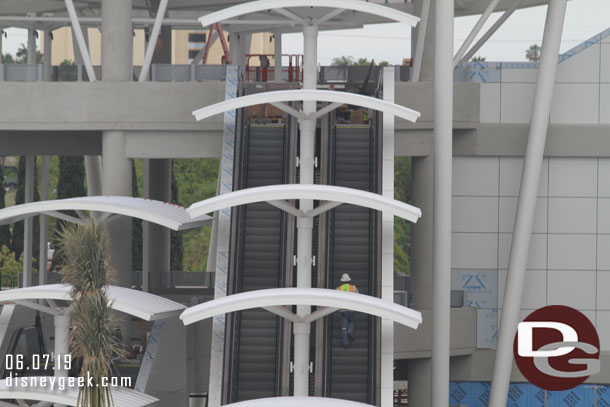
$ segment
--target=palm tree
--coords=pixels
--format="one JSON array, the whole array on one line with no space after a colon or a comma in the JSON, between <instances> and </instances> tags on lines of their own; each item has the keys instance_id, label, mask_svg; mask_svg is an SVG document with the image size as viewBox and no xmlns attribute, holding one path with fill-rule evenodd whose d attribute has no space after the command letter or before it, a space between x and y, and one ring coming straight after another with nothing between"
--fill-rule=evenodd
<instances>
[{"instance_id":1,"label":"palm tree","mask_svg":"<svg viewBox=\"0 0 610 407\"><path fill-rule=\"evenodd\" d=\"M540 58L540 55L541 47L536 44L532 44L526 51L526 58L530 61L534 62L538 62Z\"/></svg>"},{"instance_id":2,"label":"palm tree","mask_svg":"<svg viewBox=\"0 0 610 407\"><path fill-rule=\"evenodd\" d=\"M339 57L333 58L332 63L333 66L349 66L354 65L354 58L351 56L343 56Z\"/></svg>"},{"instance_id":3,"label":"palm tree","mask_svg":"<svg viewBox=\"0 0 610 407\"><path fill-rule=\"evenodd\" d=\"M114 322L106 290L112 279L113 271L109 263L108 248L108 241L102 227L97 226L92 220L85 225L68 225L62 230L60 252L63 259L62 282L72 286L71 296L73 301L72 321L73 327L70 336L72 355L76 358L82 358L81 377L92 377L94 386L80 387L77 406L86 407L108 407L113 405L112 396L109 387L102 387L102 378L110 376L112 369L112 356L123 354L119 341L113 335Z\"/></svg>"}]
</instances>

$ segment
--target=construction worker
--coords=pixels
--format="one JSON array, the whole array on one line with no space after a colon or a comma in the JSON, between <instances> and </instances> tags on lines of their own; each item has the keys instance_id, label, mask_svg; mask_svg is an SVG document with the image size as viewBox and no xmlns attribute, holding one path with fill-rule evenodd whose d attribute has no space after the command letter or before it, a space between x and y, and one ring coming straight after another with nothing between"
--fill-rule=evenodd
<instances>
[{"instance_id":1,"label":"construction worker","mask_svg":"<svg viewBox=\"0 0 610 407\"><path fill-rule=\"evenodd\" d=\"M344 309L340 311L342 315L342 323L341 334L342 342L344 349L347 349L353 341L354 339L353 335L355 322L355 318L354 311ZM358 293L358 289L355 285L351 284L351 278L348 273L343 273L340 280L342 284L337 287L337 290L347 292Z\"/></svg>"}]
</instances>

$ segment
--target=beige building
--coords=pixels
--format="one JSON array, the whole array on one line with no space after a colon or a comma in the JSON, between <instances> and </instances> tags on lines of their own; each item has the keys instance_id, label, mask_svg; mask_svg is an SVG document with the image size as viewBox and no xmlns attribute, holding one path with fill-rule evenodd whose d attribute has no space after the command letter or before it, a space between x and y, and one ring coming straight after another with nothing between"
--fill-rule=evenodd
<instances>
[{"instance_id":1,"label":"beige building","mask_svg":"<svg viewBox=\"0 0 610 407\"><path fill-rule=\"evenodd\" d=\"M197 31L187 30L172 30L172 64L189 64L204 45L208 37L208 30ZM64 27L53 31L52 65L56 66L67 60L75 62L75 57L72 38L72 31L70 27ZM274 54L274 39L271 33L252 34L250 54ZM89 46L92 64L97 66L101 65L101 34L98 28L88 28ZM133 66L142 66L146 47L144 30L137 29L133 38ZM221 41L216 40L209 52L208 64L221 64L223 53ZM253 58L251 62L255 66L259 64L259 58ZM44 49L44 36L41 36L41 42L40 49ZM229 35L225 34L229 42Z\"/></svg>"}]
</instances>

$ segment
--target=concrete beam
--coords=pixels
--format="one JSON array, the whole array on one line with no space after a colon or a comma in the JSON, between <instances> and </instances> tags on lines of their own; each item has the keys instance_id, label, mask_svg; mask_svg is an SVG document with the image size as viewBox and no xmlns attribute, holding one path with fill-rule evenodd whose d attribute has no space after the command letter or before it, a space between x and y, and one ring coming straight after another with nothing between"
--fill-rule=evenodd
<instances>
[{"instance_id":1,"label":"concrete beam","mask_svg":"<svg viewBox=\"0 0 610 407\"><path fill-rule=\"evenodd\" d=\"M0 130L189 130L205 130L211 128L222 129L221 117L211 119L203 123L197 123L191 114L193 110L216 103L224 100L224 82L204 83L195 82L183 83L163 83L157 82L135 83L130 82L62 83L53 83L39 82L34 83L2 82L0 86L0 112Z\"/></svg>"}]
</instances>

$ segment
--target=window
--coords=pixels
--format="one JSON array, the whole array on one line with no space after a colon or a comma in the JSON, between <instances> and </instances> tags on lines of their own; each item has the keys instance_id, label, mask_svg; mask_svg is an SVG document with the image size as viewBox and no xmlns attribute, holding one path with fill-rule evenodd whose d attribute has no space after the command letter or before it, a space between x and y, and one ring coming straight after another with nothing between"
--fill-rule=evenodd
<instances>
[{"instance_id":1,"label":"window","mask_svg":"<svg viewBox=\"0 0 610 407\"><path fill-rule=\"evenodd\" d=\"M206 41L206 34L204 33L189 33L189 39L188 41L192 43L205 43Z\"/></svg>"},{"instance_id":2,"label":"window","mask_svg":"<svg viewBox=\"0 0 610 407\"><path fill-rule=\"evenodd\" d=\"M192 60L193 58L194 60L200 50L196 49L191 49L193 50L189 50L188 58Z\"/></svg>"}]
</instances>

